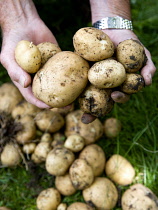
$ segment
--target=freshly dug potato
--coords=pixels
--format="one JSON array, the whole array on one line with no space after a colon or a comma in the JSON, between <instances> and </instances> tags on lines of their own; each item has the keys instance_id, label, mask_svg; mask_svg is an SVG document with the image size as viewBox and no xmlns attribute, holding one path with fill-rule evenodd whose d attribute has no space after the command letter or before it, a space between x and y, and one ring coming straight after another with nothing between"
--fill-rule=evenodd
<instances>
[{"instance_id":1,"label":"freshly dug potato","mask_svg":"<svg viewBox=\"0 0 158 210\"><path fill-rule=\"evenodd\" d=\"M81 122L81 118L83 113L81 110L76 110L68 114L65 118L65 134L67 137L73 134L78 134L83 137L85 141L85 145L87 145L95 142L102 136L103 132L103 126L100 120L98 119L96 119L92 122L88 124L85 124Z\"/></svg>"},{"instance_id":2,"label":"freshly dug potato","mask_svg":"<svg viewBox=\"0 0 158 210\"><path fill-rule=\"evenodd\" d=\"M70 177L72 183L75 188L75 189L80 190L86 189L88 187L93 183L94 179L94 175L92 167L88 164L86 160L82 159L76 159L72 164L70 167L69 171Z\"/></svg>"},{"instance_id":3,"label":"freshly dug potato","mask_svg":"<svg viewBox=\"0 0 158 210\"><path fill-rule=\"evenodd\" d=\"M92 84L98 88L112 88L120 86L125 80L126 78L126 72L124 66L119 62L113 59L107 59L95 63L89 70L88 75L88 79L90 82Z\"/></svg>"},{"instance_id":4,"label":"freshly dug potato","mask_svg":"<svg viewBox=\"0 0 158 210\"><path fill-rule=\"evenodd\" d=\"M124 185L122 186L128 185L132 183L135 176L135 170L131 164L127 159L120 155L116 154L113 154L106 163L105 168L106 175L114 182L120 185Z\"/></svg>"},{"instance_id":5,"label":"freshly dug potato","mask_svg":"<svg viewBox=\"0 0 158 210\"><path fill-rule=\"evenodd\" d=\"M20 153L20 149L18 145L13 143L7 143L4 147L2 152L0 156L0 160L2 165L9 167L13 167L18 165L21 161L22 159Z\"/></svg>"},{"instance_id":6,"label":"freshly dug potato","mask_svg":"<svg viewBox=\"0 0 158 210\"><path fill-rule=\"evenodd\" d=\"M67 210L67 204L65 203L60 203L57 208L57 210Z\"/></svg>"},{"instance_id":7,"label":"freshly dug potato","mask_svg":"<svg viewBox=\"0 0 158 210\"><path fill-rule=\"evenodd\" d=\"M43 42L39 44L38 43L37 47L39 50L41 54L41 65L44 65L49 59L49 58L53 56L57 53L61 51L60 47L57 45L53 43L49 42Z\"/></svg>"},{"instance_id":8,"label":"freshly dug potato","mask_svg":"<svg viewBox=\"0 0 158 210\"><path fill-rule=\"evenodd\" d=\"M62 117L59 113L55 113L50 110L44 109L46 110L43 110L36 115L35 122L37 126L41 131L53 133L59 131L64 125L64 120L63 115Z\"/></svg>"},{"instance_id":9,"label":"freshly dug potato","mask_svg":"<svg viewBox=\"0 0 158 210\"><path fill-rule=\"evenodd\" d=\"M103 123L104 129L104 133L106 137L111 138L117 137L121 130L122 126L122 124L120 120L114 117L110 117L110 118L105 119Z\"/></svg>"},{"instance_id":10,"label":"freshly dug potato","mask_svg":"<svg viewBox=\"0 0 158 210\"><path fill-rule=\"evenodd\" d=\"M126 76L126 80L121 84L120 89L123 92L127 94L133 94L142 90L145 85L145 83L144 79L140 74L132 73L127 73Z\"/></svg>"},{"instance_id":11,"label":"freshly dug potato","mask_svg":"<svg viewBox=\"0 0 158 210\"><path fill-rule=\"evenodd\" d=\"M34 117L35 117L37 113L41 111L41 109L30 103L25 100L21 100L23 101L19 101L21 102L17 104L13 109L11 114L14 119L18 117L20 117L24 115L30 115Z\"/></svg>"},{"instance_id":12,"label":"freshly dug potato","mask_svg":"<svg viewBox=\"0 0 158 210\"><path fill-rule=\"evenodd\" d=\"M28 115L25 115L23 116L19 119L14 120L16 121L16 122L21 124L22 125L22 129L16 133L16 140L19 144L23 144L31 142L31 140L33 140L36 136L36 129L37 131L36 127L35 122L32 116Z\"/></svg>"},{"instance_id":13,"label":"freshly dug potato","mask_svg":"<svg viewBox=\"0 0 158 210\"><path fill-rule=\"evenodd\" d=\"M51 111L59 113L63 116L64 116L69 113L73 111L74 111L75 107L74 108L74 103L71 104L65 107L58 108L54 108L50 109Z\"/></svg>"},{"instance_id":14,"label":"freshly dug potato","mask_svg":"<svg viewBox=\"0 0 158 210\"><path fill-rule=\"evenodd\" d=\"M89 205L85 203L79 202L76 202L72 203L72 204L68 206L67 210L94 210L94 208Z\"/></svg>"},{"instance_id":15,"label":"freshly dug potato","mask_svg":"<svg viewBox=\"0 0 158 210\"><path fill-rule=\"evenodd\" d=\"M60 176L65 175L70 166L74 160L75 158L74 153L66 148L62 147L56 147L48 153L46 160L46 169L48 172L49 173L55 176Z\"/></svg>"},{"instance_id":16,"label":"freshly dug potato","mask_svg":"<svg viewBox=\"0 0 158 210\"><path fill-rule=\"evenodd\" d=\"M114 53L114 45L109 36L102 31L98 29L90 27L80 28L74 35L73 38L73 44L76 52L85 59L89 61L98 61L112 57L112 56Z\"/></svg>"},{"instance_id":17,"label":"freshly dug potato","mask_svg":"<svg viewBox=\"0 0 158 210\"><path fill-rule=\"evenodd\" d=\"M81 110L85 113L87 113L97 117L102 117L109 113L112 109L114 105L114 102L111 97L112 90L110 89L102 89L98 88L93 85L89 85L83 92L80 96L79 99L79 105Z\"/></svg>"},{"instance_id":18,"label":"freshly dug potato","mask_svg":"<svg viewBox=\"0 0 158 210\"><path fill-rule=\"evenodd\" d=\"M49 59L46 63L36 74L33 80L32 89L35 96L36 97L47 104L53 108L58 108L66 106L70 104L75 101L75 100L81 93L86 86L88 81L88 77L89 63L81 57L75 53L73 52L67 51L63 51L58 53Z\"/></svg>"},{"instance_id":19,"label":"freshly dug potato","mask_svg":"<svg viewBox=\"0 0 158 210\"><path fill-rule=\"evenodd\" d=\"M46 132L47 133L43 133L42 137L41 135L41 140L39 141L43 142L47 142L51 143L53 138L52 138L51 134Z\"/></svg>"},{"instance_id":20,"label":"freshly dug potato","mask_svg":"<svg viewBox=\"0 0 158 210\"><path fill-rule=\"evenodd\" d=\"M69 149L73 152L78 152L82 150L85 144L84 138L81 136L77 134L73 134L73 135L68 136L64 144L64 148L65 147Z\"/></svg>"},{"instance_id":21,"label":"freshly dug potato","mask_svg":"<svg viewBox=\"0 0 158 210\"><path fill-rule=\"evenodd\" d=\"M10 82L6 83L3 83L0 87L0 110L8 113L9 114L11 113L14 108L19 102L23 100L23 97L17 87L12 83L8 83Z\"/></svg>"},{"instance_id":22,"label":"freshly dug potato","mask_svg":"<svg viewBox=\"0 0 158 210\"><path fill-rule=\"evenodd\" d=\"M39 50L36 45L35 46L32 42L25 40L21 40L17 45L15 49L15 57L16 61L22 69L29 73L36 73L39 69L41 65L41 54Z\"/></svg>"},{"instance_id":23,"label":"freshly dug potato","mask_svg":"<svg viewBox=\"0 0 158 210\"><path fill-rule=\"evenodd\" d=\"M118 44L117 48L116 49L116 55L117 61L119 61L125 67L126 71L132 73L136 72L142 68L145 65L146 59L145 51L143 46L139 41L131 39L127 39Z\"/></svg>"},{"instance_id":24,"label":"freshly dug potato","mask_svg":"<svg viewBox=\"0 0 158 210\"><path fill-rule=\"evenodd\" d=\"M126 190L122 196L121 202L122 208L124 210L150 210L148 209L158 210L158 199L154 193L148 188L143 185L138 183L139 184L135 184L131 186L130 187L130 188Z\"/></svg>"},{"instance_id":25,"label":"freshly dug potato","mask_svg":"<svg viewBox=\"0 0 158 210\"><path fill-rule=\"evenodd\" d=\"M56 210L61 201L61 196L57 189L53 188L49 188L47 189L46 189L42 191L41 191L36 200L36 205L38 209L39 210Z\"/></svg>"},{"instance_id":26,"label":"freshly dug potato","mask_svg":"<svg viewBox=\"0 0 158 210\"><path fill-rule=\"evenodd\" d=\"M52 137L53 139L52 144L51 144L53 148L57 147L61 147L64 146L65 141L66 137L62 132L55 132L57 133L53 133Z\"/></svg>"},{"instance_id":27,"label":"freshly dug potato","mask_svg":"<svg viewBox=\"0 0 158 210\"><path fill-rule=\"evenodd\" d=\"M95 144L89 144L91 145L87 145L81 152L80 151L79 158L82 159L86 160L88 164L92 167L94 175L95 176L100 176L104 170L105 166L106 159L105 154L103 150L99 145Z\"/></svg>"},{"instance_id":28,"label":"freshly dug potato","mask_svg":"<svg viewBox=\"0 0 158 210\"><path fill-rule=\"evenodd\" d=\"M24 144L22 149L25 154L32 154L34 151L36 147L36 143L32 142L29 143L25 144Z\"/></svg>"},{"instance_id":29,"label":"freshly dug potato","mask_svg":"<svg viewBox=\"0 0 158 210\"><path fill-rule=\"evenodd\" d=\"M74 194L76 191L76 189L72 184L69 173L64 174L66 175L60 176L56 176L55 179L55 186L60 193L61 194L65 196L69 196Z\"/></svg>"}]
</instances>

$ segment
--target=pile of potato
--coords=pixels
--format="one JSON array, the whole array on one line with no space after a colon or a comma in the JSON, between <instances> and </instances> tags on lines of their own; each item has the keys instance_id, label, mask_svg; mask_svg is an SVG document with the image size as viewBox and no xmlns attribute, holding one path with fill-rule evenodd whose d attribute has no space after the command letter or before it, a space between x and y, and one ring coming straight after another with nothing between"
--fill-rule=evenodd
<instances>
[{"instance_id":1,"label":"pile of potato","mask_svg":"<svg viewBox=\"0 0 158 210\"><path fill-rule=\"evenodd\" d=\"M141 184L136 182L136 173L134 168L126 158L118 154L114 154L107 158L106 153L98 143L100 138L113 138L120 134L121 128L121 122L117 119L113 117L108 118L101 122L97 117L91 124L85 124L81 122L81 118L83 111L72 106L66 110L62 108L46 110L38 108L24 100L14 85L10 83L5 83L0 88L0 95L6 87L7 92L0 97L9 98L6 105L0 104L0 110L9 113L14 120L22 125L22 129L16 133L14 137L15 141L11 141L5 145L0 155L0 162L3 167L14 167L28 163L24 160L30 160L34 163L45 168L46 171L55 178L54 186L44 189L38 196L36 200L37 209L42 210L92 210L96 209L101 210L112 209L118 204L120 197L119 188L125 186L126 190L121 197L121 206L123 210L132 209L140 210L140 203L143 209L148 209L150 208L157 209L158 198L154 195L152 191ZM66 197L74 194L81 190L84 202L75 202L70 205L68 205L62 201ZM19 98L12 97L11 91L19 93Z\"/></svg>"},{"instance_id":2,"label":"pile of potato","mask_svg":"<svg viewBox=\"0 0 158 210\"><path fill-rule=\"evenodd\" d=\"M98 29L90 27L80 28L74 35L73 40L74 52L68 51L63 51L56 45L48 42L42 43L36 46L31 42L24 40L20 41L17 46L15 52L15 58L17 62L24 70L33 75L32 89L34 96L53 108L60 108L68 105L77 100L82 111L96 117L100 117L104 116L110 112L114 106L114 102L111 97L111 93L116 90L125 93L127 98L132 94L142 90L145 84L143 77L139 74L139 70L144 66L146 59L144 48L138 41L129 39L122 42L115 48L113 43L107 34Z\"/></svg>"}]
</instances>

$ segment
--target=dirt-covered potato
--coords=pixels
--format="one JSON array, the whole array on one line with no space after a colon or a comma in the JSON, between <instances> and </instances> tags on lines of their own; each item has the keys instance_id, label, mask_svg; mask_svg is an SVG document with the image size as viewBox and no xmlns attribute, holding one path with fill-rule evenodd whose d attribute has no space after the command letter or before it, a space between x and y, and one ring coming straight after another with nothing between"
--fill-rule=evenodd
<instances>
[{"instance_id":1,"label":"dirt-covered potato","mask_svg":"<svg viewBox=\"0 0 158 210\"><path fill-rule=\"evenodd\" d=\"M68 114L65 118L65 134L67 137L73 134L78 134L83 137L85 141L85 145L87 145L95 142L102 136L103 132L103 126L100 120L98 119L96 119L92 122L88 124L85 124L81 122L81 118L83 114L84 113L80 110L76 110Z\"/></svg>"},{"instance_id":2,"label":"dirt-covered potato","mask_svg":"<svg viewBox=\"0 0 158 210\"><path fill-rule=\"evenodd\" d=\"M121 130L122 126L122 124L120 120L114 117L110 117L110 118L105 119L103 123L104 133L106 137L111 138L117 137Z\"/></svg>"},{"instance_id":3,"label":"dirt-covered potato","mask_svg":"<svg viewBox=\"0 0 158 210\"><path fill-rule=\"evenodd\" d=\"M29 73L36 73L39 69L41 65L41 54L39 50L36 45L35 46L32 42L25 40L21 40L17 45L15 49L15 57L16 61L22 69Z\"/></svg>"},{"instance_id":4,"label":"dirt-covered potato","mask_svg":"<svg viewBox=\"0 0 158 210\"><path fill-rule=\"evenodd\" d=\"M23 101L19 101L21 102L17 104L12 111L12 113L11 114L14 119L18 117L20 117L24 115L30 115L34 117L35 117L37 113L41 111L41 109L30 103L25 100L21 100Z\"/></svg>"},{"instance_id":5,"label":"dirt-covered potato","mask_svg":"<svg viewBox=\"0 0 158 210\"><path fill-rule=\"evenodd\" d=\"M92 115L96 117L102 117L109 113L112 109L114 105L114 102L111 97L112 89L107 89L109 88L103 89L98 88L93 85L89 85L83 92L80 96L79 99L79 105L81 110L85 113L91 114Z\"/></svg>"},{"instance_id":6,"label":"dirt-covered potato","mask_svg":"<svg viewBox=\"0 0 158 210\"><path fill-rule=\"evenodd\" d=\"M120 89L123 92L127 94L133 94L140 91L144 88L145 84L144 78L139 74L133 73L128 73L127 72L125 81L121 84Z\"/></svg>"},{"instance_id":7,"label":"dirt-covered potato","mask_svg":"<svg viewBox=\"0 0 158 210\"><path fill-rule=\"evenodd\" d=\"M88 164L86 160L82 159L76 159L72 164L70 167L69 171L70 177L72 183L75 188L75 189L80 190L86 189L88 187L93 183L94 179L94 175L92 167Z\"/></svg>"},{"instance_id":8,"label":"dirt-covered potato","mask_svg":"<svg viewBox=\"0 0 158 210\"><path fill-rule=\"evenodd\" d=\"M52 137L53 139L52 144L51 144L53 148L57 147L61 147L64 146L65 141L66 137L62 132L55 132L57 133L53 133Z\"/></svg>"},{"instance_id":9,"label":"dirt-covered potato","mask_svg":"<svg viewBox=\"0 0 158 210\"><path fill-rule=\"evenodd\" d=\"M19 144L23 144L31 142L32 139L33 141L36 136L36 129L37 131L36 127L35 122L33 117L29 115L25 115L23 116L19 119L14 120L16 121L16 122L21 124L22 125L22 129L16 133L16 140Z\"/></svg>"},{"instance_id":10,"label":"dirt-covered potato","mask_svg":"<svg viewBox=\"0 0 158 210\"><path fill-rule=\"evenodd\" d=\"M47 104L53 108L58 108L66 106L72 103L81 93L86 86L88 81L88 77L89 63L81 57L75 53L73 52L67 51L63 51L56 54L48 60L44 66L37 72L33 80L32 89L35 96L36 97Z\"/></svg>"},{"instance_id":11,"label":"dirt-covered potato","mask_svg":"<svg viewBox=\"0 0 158 210\"><path fill-rule=\"evenodd\" d=\"M49 42L43 42L39 44L38 43L37 47L39 50L41 54L41 65L43 65L47 62L49 58L53 56L57 53L61 51L60 47L57 45L53 43Z\"/></svg>"},{"instance_id":12,"label":"dirt-covered potato","mask_svg":"<svg viewBox=\"0 0 158 210\"><path fill-rule=\"evenodd\" d=\"M65 196L69 196L74 194L76 191L76 189L72 184L69 173L64 174L66 175L60 176L56 176L55 179L55 186L60 193L61 194Z\"/></svg>"},{"instance_id":13,"label":"dirt-covered potato","mask_svg":"<svg viewBox=\"0 0 158 210\"><path fill-rule=\"evenodd\" d=\"M125 68L127 72L136 72L141 69L144 65L146 61L145 51L143 46L139 41L131 39L127 39L118 44L117 48L116 49L116 57L119 62L122 63Z\"/></svg>"},{"instance_id":14,"label":"dirt-covered potato","mask_svg":"<svg viewBox=\"0 0 158 210\"><path fill-rule=\"evenodd\" d=\"M12 83L8 83L10 82L6 83L3 83L0 87L0 110L6 112L10 114L14 108L19 102L23 100L23 97L17 87Z\"/></svg>"},{"instance_id":15,"label":"dirt-covered potato","mask_svg":"<svg viewBox=\"0 0 158 210\"><path fill-rule=\"evenodd\" d=\"M79 158L82 159L86 160L88 164L92 167L94 175L95 176L100 176L104 170L105 166L106 159L105 154L103 150L99 145L95 144L89 144L91 145L87 145L81 152L80 151Z\"/></svg>"},{"instance_id":16,"label":"dirt-covered potato","mask_svg":"<svg viewBox=\"0 0 158 210\"><path fill-rule=\"evenodd\" d=\"M4 147L2 153L0 154L0 158L1 164L8 167L12 167L16 166L21 162L22 158L21 159L20 149L18 145L10 142L11 143L7 143Z\"/></svg>"},{"instance_id":17,"label":"dirt-covered potato","mask_svg":"<svg viewBox=\"0 0 158 210\"><path fill-rule=\"evenodd\" d=\"M22 148L22 151L26 154L28 155L33 153L36 147L36 143L32 142L26 144L24 144Z\"/></svg>"},{"instance_id":18,"label":"dirt-covered potato","mask_svg":"<svg viewBox=\"0 0 158 210\"><path fill-rule=\"evenodd\" d=\"M113 154L106 163L105 168L106 175L114 182L120 185L124 185L122 186L128 185L132 183L135 176L135 170L132 165L127 159L120 155L116 154Z\"/></svg>"},{"instance_id":19,"label":"dirt-covered potato","mask_svg":"<svg viewBox=\"0 0 158 210\"><path fill-rule=\"evenodd\" d=\"M44 109L46 110L43 110L37 114L35 118L35 122L37 126L41 131L53 133L58 131L62 128L64 124L64 120L63 115L62 117L59 113L55 113L50 110Z\"/></svg>"},{"instance_id":20,"label":"dirt-covered potato","mask_svg":"<svg viewBox=\"0 0 158 210\"><path fill-rule=\"evenodd\" d=\"M72 204L68 206L67 210L94 210L94 208L89 205L85 203L79 202L76 202L72 203Z\"/></svg>"},{"instance_id":21,"label":"dirt-covered potato","mask_svg":"<svg viewBox=\"0 0 158 210\"><path fill-rule=\"evenodd\" d=\"M47 133L43 133L40 140L42 142L47 142L51 143L53 138L50 133L46 132Z\"/></svg>"},{"instance_id":22,"label":"dirt-covered potato","mask_svg":"<svg viewBox=\"0 0 158 210\"><path fill-rule=\"evenodd\" d=\"M76 52L85 59L89 61L98 61L112 57L112 56L114 53L114 45L109 36L102 31L98 29L90 27L80 28L74 35L73 38L73 44Z\"/></svg>"},{"instance_id":23,"label":"dirt-covered potato","mask_svg":"<svg viewBox=\"0 0 158 210\"><path fill-rule=\"evenodd\" d=\"M70 166L74 160L75 158L74 153L70 150L66 148L62 147L56 147L48 153L46 160L46 169L48 172L49 173L55 176L60 176L65 175Z\"/></svg>"},{"instance_id":24,"label":"dirt-covered potato","mask_svg":"<svg viewBox=\"0 0 158 210\"><path fill-rule=\"evenodd\" d=\"M73 152L78 152L82 150L85 144L85 141L83 137L77 134L73 134L73 135L68 136L66 140L65 139L64 147L68 148L69 149Z\"/></svg>"},{"instance_id":25,"label":"dirt-covered potato","mask_svg":"<svg viewBox=\"0 0 158 210\"><path fill-rule=\"evenodd\" d=\"M158 210L158 199L154 193L148 188L143 185L138 183L133 185L123 193L121 200L121 205L123 210L150 210L148 209L154 210Z\"/></svg>"},{"instance_id":26,"label":"dirt-covered potato","mask_svg":"<svg viewBox=\"0 0 158 210\"><path fill-rule=\"evenodd\" d=\"M36 200L36 205L38 210L56 210L61 201L61 196L57 189L56 189L52 187L53 188L48 188L42 191L41 191Z\"/></svg>"},{"instance_id":27,"label":"dirt-covered potato","mask_svg":"<svg viewBox=\"0 0 158 210\"><path fill-rule=\"evenodd\" d=\"M119 86L125 81L126 77L126 72L124 66L119 62L113 59L107 59L94 63L93 65L89 70L88 75L88 79L90 82L90 83L99 88L113 88Z\"/></svg>"},{"instance_id":28,"label":"dirt-covered potato","mask_svg":"<svg viewBox=\"0 0 158 210\"><path fill-rule=\"evenodd\" d=\"M94 181L91 186L83 190L83 197L85 201L86 202L91 204L95 208L99 210L109 210L114 208L115 207L118 200L118 193L116 188L112 181L105 177L96 177Z\"/></svg>"}]
</instances>

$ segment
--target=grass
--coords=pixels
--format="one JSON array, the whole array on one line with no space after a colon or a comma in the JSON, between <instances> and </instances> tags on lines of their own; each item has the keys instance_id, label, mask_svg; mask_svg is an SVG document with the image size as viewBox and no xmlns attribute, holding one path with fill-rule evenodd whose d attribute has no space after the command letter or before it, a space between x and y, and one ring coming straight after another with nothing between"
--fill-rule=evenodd
<instances>
[{"instance_id":1,"label":"grass","mask_svg":"<svg viewBox=\"0 0 158 210\"><path fill-rule=\"evenodd\" d=\"M116 104L113 110L106 118L113 116L121 120L122 124L122 130L118 137L112 139L108 139L103 136L98 142L104 150L107 158L114 153L118 153L126 157L134 165L137 175L135 182L143 183L144 185L148 187L158 196L158 134L157 130L158 126L158 97L157 93L158 85L158 74L157 71L153 79L153 84L137 94L131 96L130 101L125 104ZM1 188L0 193L0 206L7 206L14 210L36 210L36 197L41 190L54 185L53 178L52 176L48 175L43 167L36 167L29 171L28 172L22 164L18 168L0 168L0 184ZM55 34L60 45L63 50L72 50L72 36L77 29L90 24L89 12L87 2L83 4L82 9L78 0L75 7L73 1L67 0L64 7L60 6L65 2L64 0L56 1L41 0L35 2L42 18ZM158 18L157 10L158 8L158 2L154 0L144 0L140 1L136 0L131 1L134 31L138 36L142 43L148 48L151 53L154 62L157 68L158 66L157 46L158 40L158 24L157 26ZM69 204L75 201L83 201L82 195L79 190L75 195L66 197L62 200ZM0 78L0 84L10 80L4 68L1 65ZM83 17L78 8L81 8L81 11L87 11ZM50 23L50 15L54 21ZM118 205L115 209L121 209ZM121 188L123 193L125 188ZM54 10L50 10L51 6Z\"/></svg>"}]
</instances>

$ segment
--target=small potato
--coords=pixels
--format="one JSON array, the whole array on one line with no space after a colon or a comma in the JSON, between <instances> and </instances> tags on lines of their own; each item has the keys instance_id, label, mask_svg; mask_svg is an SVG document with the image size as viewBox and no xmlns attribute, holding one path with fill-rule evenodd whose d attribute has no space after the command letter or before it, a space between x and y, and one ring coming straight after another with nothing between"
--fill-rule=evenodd
<instances>
[{"instance_id":1,"label":"small potato","mask_svg":"<svg viewBox=\"0 0 158 210\"><path fill-rule=\"evenodd\" d=\"M51 143L53 138L52 138L51 134L46 132L47 133L43 133L42 137L41 135L41 140L39 141L43 142L47 142Z\"/></svg>"},{"instance_id":2,"label":"small potato","mask_svg":"<svg viewBox=\"0 0 158 210\"><path fill-rule=\"evenodd\" d=\"M51 144L53 148L57 147L61 147L64 146L65 141L66 137L62 132L55 132L57 133L53 133L52 137L53 139L52 144Z\"/></svg>"},{"instance_id":3,"label":"small potato","mask_svg":"<svg viewBox=\"0 0 158 210\"><path fill-rule=\"evenodd\" d=\"M112 57L112 56L114 53L114 45L109 36L102 31L98 29L90 27L80 28L74 35L73 38L73 43L76 53L77 53L85 59L89 61L99 61L108 58Z\"/></svg>"},{"instance_id":4,"label":"small potato","mask_svg":"<svg viewBox=\"0 0 158 210\"><path fill-rule=\"evenodd\" d=\"M118 200L118 192L115 186L112 181L105 177L96 177L94 181L91 186L83 190L83 197L85 201L85 202L90 203L97 209L100 210L109 210L114 208L115 207Z\"/></svg>"},{"instance_id":5,"label":"small potato","mask_svg":"<svg viewBox=\"0 0 158 210\"><path fill-rule=\"evenodd\" d=\"M66 148L60 147L56 147L48 153L46 160L46 169L48 172L49 173L55 176L60 176L65 175L70 166L74 160L75 158L74 153Z\"/></svg>"},{"instance_id":6,"label":"small potato","mask_svg":"<svg viewBox=\"0 0 158 210\"><path fill-rule=\"evenodd\" d=\"M120 89L123 92L127 94L133 94L142 90L145 85L144 79L143 78L140 74L132 73L128 73L127 72L125 81L121 84Z\"/></svg>"},{"instance_id":7,"label":"small potato","mask_svg":"<svg viewBox=\"0 0 158 210\"><path fill-rule=\"evenodd\" d=\"M113 181L118 184L123 186L128 185L132 183L135 176L135 171L133 167L129 161L121 155L115 154L113 155L112 155L106 163L105 168L106 175Z\"/></svg>"},{"instance_id":8,"label":"small potato","mask_svg":"<svg viewBox=\"0 0 158 210\"><path fill-rule=\"evenodd\" d=\"M69 196L74 194L76 191L75 187L73 186L71 181L69 173L64 174L66 175L60 176L56 176L55 179L55 186L60 193L61 194L65 196Z\"/></svg>"},{"instance_id":9,"label":"small potato","mask_svg":"<svg viewBox=\"0 0 158 210\"><path fill-rule=\"evenodd\" d=\"M96 117L102 117L109 113L112 109L114 105L114 102L111 97L112 90L110 89L102 89L98 88L93 85L89 85L83 92L80 96L79 99L79 105L81 110L85 113L91 114L92 115Z\"/></svg>"},{"instance_id":10,"label":"small potato","mask_svg":"<svg viewBox=\"0 0 158 210\"><path fill-rule=\"evenodd\" d=\"M123 210L147 210L151 209L154 210L158 210L158 199L154 193L148 188L143 185L138 183L133 185L123 193L121 201L121 205Z\"/></svg>"},{"instance_id":11,"label":"small potato","mask_svg":"<svg viewBox=\"0 0 158 210\"><path fill-rule=\"evenodd\" d=\"M36 203L38 210L56 210L61 201L61 196L57 189L53 188L48 188L46 189L42 191L41 191L36 200Z\"/></svg>"},{"instance_id":12,"label":"small potato","mask_svg":"<svg viewBox=\"0 0 158 210\"><path fill-rule=\"evenodd\" d=\"M119 119L112 117L105 119L103 123L104 129L104 133L106 137L110 138L114 138L118 136L121 130L122 126L121 121Z\"/></svg>"},{"instance_id":13,"label":"small potato","mask_svg":"<svg viewBox=\"0 0 158 210\"><path fill-rule=\"evenodd\" d=\"M82 150L85 144L84 138L81 136L77 134L73 134L73 135L68 136L64 144L64 148L65 147L69 149L73 152L78 152Z\"/></svg>"},{"instance_id":14,"label":"small potato","mask_svg":"<svg viewBox=\"0 0 158 210\"><path fill-rule=\"evenodd\" d=\"M57 210L67 210L67 204L65 203L60 203L57 208Z\"/></svg>"},{"instance_id":15,"label":"small potato","mask_svg":"<svg viewBox=\"0 0 158 210\"><path fill-rule=\"evenodd\" d=\"M89 144L91 145L87 145L81 152L80 151L79 158L82 159L86 160L88 164L92 167L94 175L95 176L100 176L104 170L105 166L106 159L105 154L103 150L99 145L95 144Z\"/></svg>"},{"instance_id":16,"label":"small potato","mask_svg":"<svg viewBox=\"0 0 158 210\"><path fill-rule=\"evenodd\" d=\"M37 159L38 159L42 162L44 162L46 159L48 154L51 150L52 148L50 144L50 142L39 142L36 147L34 151L35 156L36 154Z\"/></svg>"},{"instance_id":17,"label":"small potato","mask_svg":"<svg viewBox=\"0 0 158 210\"><path fill-rule=\"evenodd\" d=\"M43 66L49 59L50 58L56 54L57 53L61 51L61 50L59 46L53 43L49 42L43 42L39 44L38 43L37 47L39 50L41 54L41 65Z\"/></svg>"},{"instance_id":18,"label":"small potato","mask_svg":"<svg viewBox=\"0 0 158 210\"><path fill-rule=\"evenodd\" d=\"M15 49L15 57L16 61L22 69L29 73L36 73L39 69L41 65L41 54L39 50L36 45L33 44L33 43L26 40L21 40L17 45Z\"/></svg>"},{"instance_id":19,"label":"small potato","mask_svg":"<svg viewBox=\"0 0 158 210\"><path fill-rule=\"evenodd\" d=\"M85 203L79 202L76 202L72 203L72 204L68 206L67 210L94 210L94 208L89 205Z\"/></svg>"},{"instance_id":20,"label":"small potato","mask_svg":"<svg viewBox=\"0 0 158 210\"><path fill-rule=\"evenodd\" d=\"M94 176L92 167L88 164L86 160L82 159L76 159L72 164L70 167L69 171L70 177L72 183L75 188L75 189L80 190L82 190L88 187L92 184L94 180Z\"/></svg>"},{"instance_id":21,"label":"small potato","mask_svg":"<svg viewBox=\"0 0 158 210\"><path fill-rule=\"evenodd\" d=\"M116 49L116 55L117 61L119 61L125 67L126 71L132 73L136 72L141 69L144 65L146 61L146 57L144 48L142 44L139 41L131 39L127 39L118 44L117 48Z\"/></svg>"},{"instance_id":22,"label":"small potato","mask_svg":"<svg viewBox=\"0 0 158 210\"><path fill-rule=\"evenodd\" d=\"M103 60L95 63L89 70L88 75L88 79L92 85L93 84L95 87L100 88L113 88L119 86L125 81L126 77L126 73L125 69L123 65L117 61L113 59L106 59L108 60Z\"/></svg>"},{"instance_id":23,"label":"small potato","mask_svg":"<svg viewBox=\"0 0 158 210\"><path fill-rule=\"evenodd\" d=\"M22 149L25 154L32 154L34 151L36 147L36 143L30 142L31 143L24 144Z\"/></svg>"}]
</instances>

